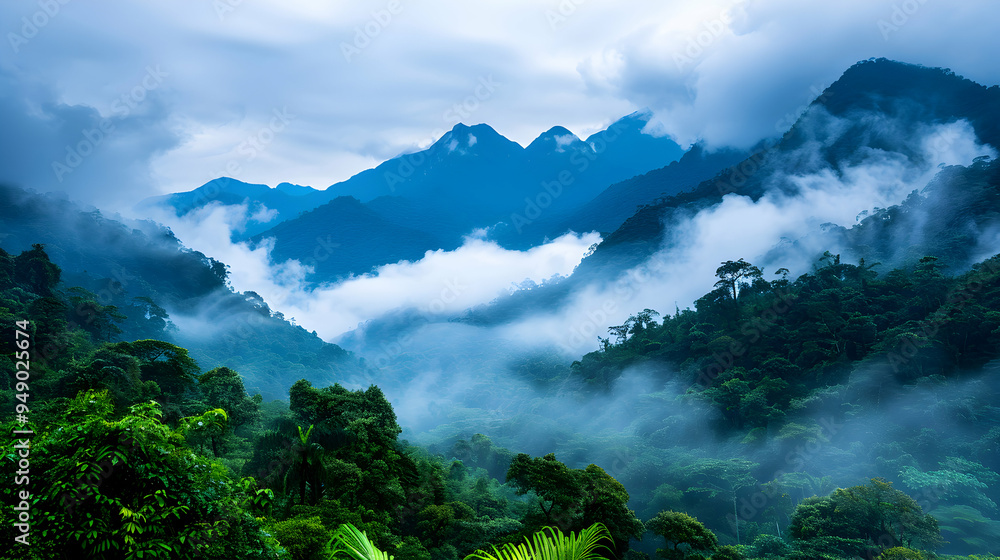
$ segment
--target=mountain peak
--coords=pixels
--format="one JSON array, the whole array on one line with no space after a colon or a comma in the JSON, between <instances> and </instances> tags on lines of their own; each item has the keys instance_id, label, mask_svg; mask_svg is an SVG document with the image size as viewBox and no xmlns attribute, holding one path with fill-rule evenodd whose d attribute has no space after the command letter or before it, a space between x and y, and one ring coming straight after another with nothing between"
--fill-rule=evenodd
<instances>
[{"instance_id":1,"label":"mountain peak","mask_svg":"<svg viewBox=\"0 0 1000 560\"><path fill-rule=\"evenodd\" d=\"M249 191L258 191L261 189L269 189L268 185L260 184L252 184L229 177L220 177L207 182L194 190L199 190L203 189L210 190L216 190L222 192L243 193Z\"/></svg>"},{"instance_id":2,"label":"mountain peak","mask_svg":"<svg viewBox=\"0 0 1000 560\"><path fill-rule=\"evenodd\" d=\"M293 184L286 182L282 182L275 187L275 190L293 196L303 196L317 191L311 187Z\"/></svg>"},{"instance_id":3,"label":"mountain peak","mask_svg":"<svg viewBox=\"0 0 1000 560\"><path fill-rule=\"evenodd\" d=\"M513 144L513 142L505 138L489 125L482 123L470 126L459 122L448 132L443 135L431 146L431 150L443 148L449 153L459 149L470 149L476 146L494 146L506 144Z\"/></svg>"},{"instance_id":4,"label":"mountain peak","mask_svg":"<svg viewBox=\"0 0 1000 560\"><path fill-rule=\"evenodd\" d=\"M442 136L442 138L450 134L454 134L456 135L470 133L489 136L495 136L500 137L501 135L489 125L484 123L479 123L471 126L461 122L455 124L449 132Z\"/></svg>"},{"instance_id":5,"label":"mountain peak","mask_svg":"<svg viewBox=\"0 0 1000 560\"><path fill-rule=\"evenodd\" d=\"M552 152L564 152L566 147L573 144L582 142L582 140L573 133L564 127L560 126L554 126L538 136L525 150L534 152L539 151L547 153Z\"/></svg>"},{"instance_id":6,"label":"mountain peak","mask_svg":"<svg viewBox=\"0 0 1000 560\"><path fill-rule=\"evenodd\" d=\"M986 87L957 75L948 68L932 67L896 61L884 58L872 58L858 62L845 71L838 79L819 95L817 101L836 114L840 113L859 104L868 109L878 105L871 100L910 98L926 104L929 99L943 99L972 94L975 90L986 91Z\"/></svg>"}]
</instances>

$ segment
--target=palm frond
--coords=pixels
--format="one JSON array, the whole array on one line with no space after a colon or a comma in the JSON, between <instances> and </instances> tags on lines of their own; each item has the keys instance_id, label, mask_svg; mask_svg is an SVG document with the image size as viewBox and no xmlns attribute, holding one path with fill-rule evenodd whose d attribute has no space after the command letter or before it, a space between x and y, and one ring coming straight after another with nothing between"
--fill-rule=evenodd
<instances>
[{"instance_id":1,"label":"palm frond","mask_svg":"<svg viewBox=\"0 0 1000 560\"><path fill-rule=\"evenodd\" d=\"M379 550L368 538L365 532L359 530L351 524L341 524L331 541L333 549L331 560L341 558L342 553L352 560L393 560L393 556Z\"/></svg>"},{"instance_id":2,"label":"palm frond","mask_svg":"<svg viewBox=\"0 0 1000 560\"><path fill-rule=\"evenodd\" d=\"M465 560L598 560L602 558L600 551L612 552L606 545L600 544L603 539L611 540L610 532L602 523L595 524L577 533L566 535L558 528L546 527L532 535L531 541L525 538L525 542L517 545L510 543L504 545L500 548L493 546L493 552L479 550L467 556Z\"/></svg>"}]
</instances>

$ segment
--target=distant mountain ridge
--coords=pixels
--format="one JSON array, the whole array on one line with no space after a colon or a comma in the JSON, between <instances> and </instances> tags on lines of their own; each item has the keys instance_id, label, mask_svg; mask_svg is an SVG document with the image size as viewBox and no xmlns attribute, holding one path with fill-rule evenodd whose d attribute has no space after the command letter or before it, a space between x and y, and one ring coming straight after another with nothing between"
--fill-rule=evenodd
<instances>
[{"instance_id":1,"label":"distant mountain ridge","mask_svg":"<svg viewBox=\"0 0 1000 560\"><path fill-rule=\"evenodd\" d=\"M341 196L351 196L366 204L382 196L395 196L410 200L419 207L431 206L453 216L460 216L467 227L492 225L481 221L498 220L522 203L522 198L537 191L543 181L557 179L561 170L570 170L579 176L573 188L566 191L561 204L580 203L590 199L610 184L663 166L680 158L684 150L668 138L651 136L642 132L651 116L648 112L637 112L616 121L606 129L581 140L563 127L554 127L543 133L525 148L499 134L487 124L468 125L458 123L427 149L396 157L323 190L283 183L274 189L225 177L213 180L192 191L153 197L141 202L137 208L167 207L181 216L213 203L227 205L248 204L250 214L261 207L278 212L273 219L262 223L251 223L240 238L248 238Z\"/></svg>"},{"instance_id":2,"label":"distant mountain ridge","mask_svg":"<svg viewBox=\"0 0 1000 560\"><path fill-rule=\"evenodd\" d=\"M871 59L855 64L821 94L777 143L761 147L752 155L712 179L702 182L693 190L672 196L640 209L598 247L596 251L581 264L581 270L614 269L637 263L660 248L672 221L670 216L682 208L687 212L719 202L724 195L735 192L756 200L767 191L770 182L788 171L807 172L828 168L838 171L853 162L859 150L898 150L910 157L917 157L904 142L893 140L892 135L908 138L925 125L942 124L963 120L971 123L980 142L996 147L1000 146L1000 86L987 87L956 75L947 69L933 68L882 59ZM811 130L815 120L824 118L823 112L851 123L819 151L821 159L800 161L795 152L808 143L816 141ZM900 129L887 132L879 123L857 118L866 115L882 115L898 124ZM744 174L740 169L753 171Z\"/></svg>"},{"instance_id":3,"label":"distant mountain ridge","mask_svg":"<svg viewBox=\"0 0 1000 560\"><path fill-rule=\"evenodd\" d=\"M549 217L562 215L586 204L610 185L671 163L681 157L685 151L667 137L656 137L643 133L651 116L648 112L637 112L616 121L606 129L581 139L564 127L552 127L524 148L484 124L457 124L427 149L394 158L321 191L285 184L273 189L228 178L217 179L189 192L147 199L140 206L140 210L161 206L183 215L213 203L247 206L247 226L233 237L257 243L269 237L275 241L272 257L277 263L292 258L312 264L316 271L313 278L324 281L369 271L372 267L408 259L418 259L428 250L455 249L472 230L494 228L493 238L517 249L534 245L569 229L563 224L548 220L533 228L509 236L509 226L525 213L526 202L547 196L552 198L545 206ZM323 249L324 258L316 258L320 245L338 247L332 254ZM556 192L549 185L559 185Z\"/></svg>"},{"instance_id":4,"label":"distant mountain ridge","mask_svg":"<svg viewBox=\"0 0 1000 560\"><path fill-rule=\"evenodd\" d=\"M560 305L569 295L591 283L611 282L624 272L645 263L655 253L678 241L673 235L699 211L719 204L725 195L742 195L756 201L768 191L795 189L788 179L789 174L828 171L837 176L856 162L861 153L896 151L913 160L920 157L907 143L928 125L940 125L963 120L971 124L979 143L1000 147L1000 86L987 87L940 68L932 68L883 59L869 59L852 66L811 104L780 140L760 144L749 155L689 188L643 205L610 233L565 281L519 293L469 313L469 321L489 324ZM952 272L992 252L971 239L998 230L995 163L979 157L970 168L944 169L922 195L877 213L858 224L829 225L828 248L842 250L853 257L880 258L885 266L906 266L932 250ZM819 144L812 128L832 117L842 119L847 124ZM692 149L680 162L626 182L635 183L664 174L698 154ZM893 242L914 244L904 252L889 249ZM976 210L970 198L988 207ZM811 157L802 157L803 147L817 145L807 150ZM895 123L891 130L884 127L887 122ZM935 203L921 202L926 197Z\"/></svg>"}]
</instances>

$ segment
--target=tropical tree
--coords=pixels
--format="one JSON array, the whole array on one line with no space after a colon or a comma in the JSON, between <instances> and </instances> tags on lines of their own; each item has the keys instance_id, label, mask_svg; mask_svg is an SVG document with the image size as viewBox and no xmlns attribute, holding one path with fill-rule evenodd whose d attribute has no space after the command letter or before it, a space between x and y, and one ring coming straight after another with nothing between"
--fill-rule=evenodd
<instances>
[{"instance_id":1,"label":"tropical tree","mask_svg":"<svg viewBox=\"0 0 1000 560\"><path fill-rule=\"evenodd\" d=\"M225 410L219 408L206 411L201 415L182 418L180 421L179 429L186 437L207 438L210 442L213 456L218 457L220 456L217 444L217 439L221 437L227 430L229 422L229 417Z\"/></svg>"},{"instance_id":2,"label":"tropical tree","mask_svg":"<svg viewBox=\"0 0 1000 560\"><path fill-rule=\"evenodd\" d=\"M614 544L613 549L616 555L622 555L628 548L628 541L632 538L640 538L643 532L643 524L627 506L629 495L624 486L596 465L592 464L585 469L571 469L556 459L554 454L533 458L526 454L518 454L512 462L507 474L507 481L513 485L519 495L534 493L538 498L538 508L526 516L524 522L527 529L549 525L557 525L566 530L581 530L596 523L601 523L610 532Z\"/></svg>"},{"instance_id":3,"label":"tropical tree","mask_svg":"<svg viewBox=\"0 0 1000 560\"><path fill-rule=\"evenodd\" d=\"M313 440L327 450L332 457L355 466L360 477L357 484L344 489L349 494L335 497L379 511L390 511L404 502L406 493L403 486L413 469L412 462L397 450L397 437L401 431L391 405L377 386L372 386L365 390L351 391L338 384L318 389L305 380L299 380L289 390L290 409L316 428L312 434ZM296 453L305 453L305 449L300 445Z\"/></svg>"},{"instance_id":4,"label":"tropical tree","mask_svg":"<svg viewBox=\"0 0 1000 560\"><path fill-rule=\"evenodd\" d=\"M733 521L738 545L740 543L739 518L737 510L737 502L740 491L756 486L757 482L750 472L758 465L749 461L741 459L701 459L689 467L689 472L695 485L689 488L688 492L703 492L712 498L720 495L728 497L733 503Z\"/></svg>"},{"instance_id":5,"label":"tropical tree","mask_svg":"<svg viewBox=\"0 0 1000 560\"><path fill-rule=\"evenodd\" d=\"M259 405L262 399L258 394L253 397L248 396L242 379L236 371L227 367L217 367L199 376L198 383L206 404L210 407L224 409L228 414L231 427L235 430L242 427L250 425L260 420L261 415Z\"/></svg>"},{"instance_id":6,"label":"tropical tree","mask_svg":"<svg viewBox=\"0 0 1000 560\"><path fill-rule=\"evenodd\" d=\"M118 414L107 391L85 391L68 403L62 415L31 441L31 481L34 489L32 537L31 550L39 558L141 559L272 558L278 553L257 520L240 506L247 498L241 487L231 479L225 467L192 451L180 433L163 424L158 404L154 402L136 404ZM14 450L3 449L5 456Z\"/></svg>"},{"instance_id":7,"label":"tropical tree","mask_svg":"<svg viewBox=\"0 0 1000 560\"><path fill-rule=\"evenodd\" d=\"M943 541L936 519L923 511L913 498L894 488L884 479L874 478L868 484L838 489L828 496L808 498L800 503L793 514L789 531L803 548L820 551L835 552L845 555L876 553L894 547L933 549L942 545Z\"/></svg>"},{"instance_id":8,"label":"tropical tree","mask_svg":"<svg viewBox=\"0 0 1000 560\"><path fill-rule=\"evenodd\" d=\"M762 271L757 267L747 262L742 258L737 261L724 261L716 271L716 275L719 279L715 285L717 288L724 289L731 297L734 302L738 301L739 293L746 288L750 287L752 283L763 279Z\"/></svg>"},{"instance_id":9,"label":"tropical tree","mask_svg":"<svg viewBox=\"0 0 1000 560\"><path fill-rule=\"evenodd\" d=\"M315 504L319 499L323 490L324 469L323 462L324 448L317 443L309 441L314 428L311 424L304 433L300 425L298 428L298 441L291 449L293 464L286 474L285 483L286 494L292 487L297 486L299 495L299 504L306 504L306 488L310 488L310 498L308 503Z\"/></svg>"},{"instance_id":10,"label":"tropical tree","mask_svg":"<svg viewBox=\"0 0 1000 560\"><path fill-rule=\"evenodd\" d=\"M112 338L124 332L119 326L126 318L115 305L101 305L98 301L98 296L88 290L78 287L73 287L68 290L70 303L72 308L70 315L73 321L90 334L97 341L103 341L110 342Z\"/></svg>"},{"instance_id":11,"label":"tropical tree","mask_svg":"<svg viewBox=\"0 0 1000 560\"><path fill-rule=\"evenodd\" d=\"M695 518L683 512L663 511L646 523L646 529L665 539L667 548L657 550L657 554L669 560L682 560L687 557L689 552L710 551L716 548L718 543L716 535Z\"/></svg>"}]
</instances>

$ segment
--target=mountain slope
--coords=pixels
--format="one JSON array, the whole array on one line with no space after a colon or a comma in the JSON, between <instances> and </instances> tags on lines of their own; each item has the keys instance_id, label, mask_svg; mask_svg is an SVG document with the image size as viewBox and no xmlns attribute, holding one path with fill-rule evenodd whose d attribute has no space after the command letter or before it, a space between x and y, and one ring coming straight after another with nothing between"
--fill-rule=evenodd
<instances>
[{"instance_id":1,"label":"mountain slope","mask_svg":"<svg viewBox=\"0 0 1000 560\"><path fill-rule=\"evenodd\" d=\"M567 231L583 232L588 231L612 232L636 212L638 207L693 188L703 181L709 179L721 170L741 162L749 153L740 150L725 149L709 152L697 144L678 160L668 165L611 185L593 199L567 215L560 216L553 220L554 224L542 226L554 232Z\"/></svg>"},{"instance_id":2,"label":"mountain slope","mask_svg":"<svg viewBox=\"0 0 1000 560\"><path fill-rule=\"evenodd\" d=\"M851 166L872 155L898 153L914 165L933 165L921 151L927 148L944 151L950 148L948 137L933 139L942 146L927 146L922 141L930 125L965 121L971 124L979 141L998 147L1000 140L995 116L1000 114L1000 86L986 87L943 70L880 59L856 64L818 97L779 142L759 150L743 161L692 190L666 199L639 210L599 246L592 256L581 264L580 271L587 273L600 269L609 271L636 264L660 248L671 224L697 210L717 203L728 193L743 195L757 201L769 188L791 193L798 187L790 177L827 172L840 176Z\"/></svg>"},{"instance_id":3,"label":"mountain slope","mask_svg":"<svg viewBox=\"0 0 1000 560\"><path fill-rule=\"evenodd\" d=\"M979 142L998 143L995 121L983 116L1000 114L1000 87L988 88L945 71L881 59L856 64L818 98L779 141L762 144L748 157L691 189L643 206L603 240L596 250L582 261L570 278L559 284L517 293L469 315L472 322L490 324L542 309L551 309L590 284L607 285L626 272L647 262L655 253L687 242L683 237L692 217L700 211L716 207L727 196L739 196L756 203L768 192L777 197L794 196L804 187L803 178L822 178L840 182L870 181L877 185L891 178L877 174L886 163L905 168L933 170L939 161L929 159L945 155L961 140L949 133L963 130L961 123L968 122ZM942 188L962 178L959 171L941 175L938 186L927 193L942 205L940 213L914 213L907 229L893 235L895 243L919 246L903 253L878 236L889 233L869 224L866 231L882 232L865 235L836 233L853 224L829 225L822 231L810 232L804 240L773 240L783 246L803 252L814 246L840 250L859 257L892 259L892 266L903 266L930 250L945 249L941 239L954 239L964 228L995 239L989 215L997 209L984 210L972 224L970 207L944 203L961 192L960 187ZM954 266L964 266L991 253L984 246L974 244L953 253ZM857 177L856 170L874 161L874 175ZM733 223L733 247L737 252L739 224ZM931 135L934 126L950 126L943 135ZM913 190L926 187L926 182L912 185ZM734 259L748 255L734 254L725 257ZM864 254L866 246L877 254Z\"/></svg>"},{"instance_id":4,"label":"mountain slope","mask_svg":"<svg viewBox=\"0 0 1000 560\"><path fill-rule=\"evenodd\" d=\"M455 249L472 230L503 224L493 230L495 239L519 248L530 247L567 229L552 221L541 222L525 234L505 235L513 216L523 214L526 202L549 194L554 183L559 191L545 207L551 206L550 216L555 217L583 205L610 185L675 161L685 152L670 139L642 133L651 114L638 111L615 122L607 128L582 140L563 127L552 127L524 148L499 134L487 125L457 125L427 149L394 158L321 191L289 185L274 189L223 178L188 192L145 200L139 210L167 206L180 216L209 204L246 205L246 229L233 235L235 239L276 239L275 261L293 258L314 263L318 239L337 238L338 255L319 261L314 279L328 280L350 273L363 273L376 266L405 258L419 258L426 250ZM339 197L350 197L360 202L366 209L343 202L331 203Z\"/></svg>"},{"instance_id":5,"label":"mountain slope","mask_svg":"<svg viewBox=\"0 0 1000 560\"><path fill-rule=\"evenodd\" d=\"M419 260L430 247L438 247L442 244L439 239L428 233L398 225L384 218L377 212L352 197L341 196L293 220L283 222L250 240L256 244L267 238L275 241L270 257L276 262L297 258L305 265L315 267L315 277L328 281L354 274L362 274L379 265L406 260Z\"/></svg>"},{"instance_id":6,"label":"mountain slope","mask_svg":"<svg viewBox=\"0 0 1000 560\"><path fill-rule=\"evenodd\" d=\"M292 382L302 377L326 384L366 370L352 354L285 320L280 313L273 313L257 295L234 293L226 284L226 265L182 246L170 230L149 221L121 221L103 216L99 211L84 211L66 199L28 192L0 184L0 247L13 254L29 248L35 243L43 244L52 261L63 269L63 279L68 286L80 286L94 292L102 305L115 305L120 311L135 308L136 297L146 297L169 313L170 320L181 329L167 332L167 340L188 348L203 370L224 365L237 370L245 379L246 387L269 399L283 398ZM143 333L124 333L124 337L142 337ZM87 321L86 315L74 320Z\"/></svg>"},{"instance_id":7,"label":"mountain slope","mask_svg":"<svg viewBox=\"0 0 1000 560\"><path fill-rule=\"evenodd\" d=\"M266 185L245 183L228 177L222 177L211 181L192 191L171 194L145 199L136 206L138 212L148 212L157 208L171 209L177 216L183 216L212 204L227 206L246 205L248 218L245 231L234 233L234 238L239 239L249 238L271 227L275 224L294 217L328 201L328 195L322 191L302 186L283 183L272 189Z\"/></svg>"}]
</instances>

